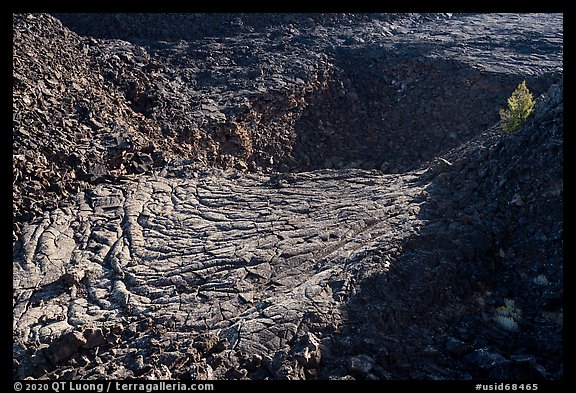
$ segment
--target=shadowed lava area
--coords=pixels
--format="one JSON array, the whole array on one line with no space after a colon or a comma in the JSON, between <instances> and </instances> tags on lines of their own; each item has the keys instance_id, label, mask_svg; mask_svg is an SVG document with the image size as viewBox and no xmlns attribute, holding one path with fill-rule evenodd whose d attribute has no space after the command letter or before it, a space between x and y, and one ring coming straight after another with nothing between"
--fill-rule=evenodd
<instances>
[{"instance_id":1,"label":"shadowed lava area","mask_svg":"<svg viewBox=\"0 0 576 393\"><path fill-rule=\"evenodd\" d=\"M80 379L452 379L533 380L562 378L563 270L563 158L562 14L54 14L14 14L13 19L13 378ZM520 81L525 80L537 99L536 111L516 134L504 135L497 114Z\"/></svg>"}]
</instances>

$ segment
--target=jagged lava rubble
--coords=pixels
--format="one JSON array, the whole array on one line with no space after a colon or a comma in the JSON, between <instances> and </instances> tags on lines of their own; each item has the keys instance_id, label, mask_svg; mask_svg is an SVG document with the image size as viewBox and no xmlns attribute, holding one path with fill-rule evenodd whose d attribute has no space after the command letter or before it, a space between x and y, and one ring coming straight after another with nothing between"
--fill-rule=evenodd
<instances>
[{"instance_id":1,"label":"jagged lava rubble","mask_svg":"<svg viewBox=\"0 0 576 393\"><path fill-rule=\"evenodd\" d=\"M562 14L213 14L14 14L13 19L13 378L272 379L490 379L531 380L562 378L563 274L563 145ZM522 79L537 97L536 111L516 134L504 135L498 125L498 111Z\"/></svg>"}]
</instances>

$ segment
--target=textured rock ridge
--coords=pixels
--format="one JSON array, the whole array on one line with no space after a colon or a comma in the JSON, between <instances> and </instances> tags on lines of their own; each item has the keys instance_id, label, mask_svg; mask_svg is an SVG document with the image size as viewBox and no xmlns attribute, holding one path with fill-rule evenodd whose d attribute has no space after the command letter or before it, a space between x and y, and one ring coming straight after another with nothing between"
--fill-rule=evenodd
<instances>
[{"instance_id":1,"label":"textured rock ridge","mask_svg":"<svg viewBox=\"0 0 576 393\"><path fill-rule=\"evenodd\" d=\"M563 378L563 139L562 16L554 14L384 14L280 15L14 14L13 19L13 377L49 379L449 379L535 380ZM498 111L517 84L525 79L537 99L536 111L516 134L504 135L498 125ZM182 21L182 29L172 29L173 21Z\"/></svg>"}]
</instances>

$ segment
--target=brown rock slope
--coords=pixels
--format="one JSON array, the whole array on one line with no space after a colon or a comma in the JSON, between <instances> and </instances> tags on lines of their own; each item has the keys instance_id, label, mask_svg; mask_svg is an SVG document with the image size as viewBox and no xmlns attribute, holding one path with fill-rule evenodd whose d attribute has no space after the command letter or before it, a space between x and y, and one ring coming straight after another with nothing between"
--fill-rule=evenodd
<instances>
[{"instance_id":1,"label":"brown rock slope","mask_svg":"<svg viewBox=\"0 0 576 393\"><path fill-rule=\"evenodd\" d=\"M143 116L130 108L124 95L102 77L88 55L90 46L98 44L93 40L79 37L62 26L58 20L48 15L13 15L13 182L13 212L16 223L27 221L47 210L53 210L61 199L105 178L138 171L136 158L131 162L132 157L156 144L162 144L157 127Z\"/></svg>"}]
</instances>

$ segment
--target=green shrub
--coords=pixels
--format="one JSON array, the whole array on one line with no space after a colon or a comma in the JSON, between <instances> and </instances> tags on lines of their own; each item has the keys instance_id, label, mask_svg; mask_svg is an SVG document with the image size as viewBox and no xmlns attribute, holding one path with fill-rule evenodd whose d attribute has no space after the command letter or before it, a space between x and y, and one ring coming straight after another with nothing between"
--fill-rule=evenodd
<instances>
[{"instance_id":1,"label":"green shrub","mask_svg":"<svg viewBox=\"0 0 576 393\"><path fill-rule=\"evenodd\" d=\"M515 306L515 302L511 299L504 299L504 306L497 307L494 319L497 325L501 328L508 331L513 332L518 330L518 322L521 318L521 310Z\"/></svg>"},{"instance_id":2,"label":"green shrub","mask_svg":"<svg viewBox=\"0 0 576 393\"><path fill-rule=\"evenodd\" d=\"M517 131L521 125L529 116L533 111L535 105L535 101L531 93L526 86L525 81L522 81L517 88L508 99L508 109L500 109L500 115L502 122L502 129L507 133L511 133Z\"/></svg>"}]
</instances>

